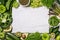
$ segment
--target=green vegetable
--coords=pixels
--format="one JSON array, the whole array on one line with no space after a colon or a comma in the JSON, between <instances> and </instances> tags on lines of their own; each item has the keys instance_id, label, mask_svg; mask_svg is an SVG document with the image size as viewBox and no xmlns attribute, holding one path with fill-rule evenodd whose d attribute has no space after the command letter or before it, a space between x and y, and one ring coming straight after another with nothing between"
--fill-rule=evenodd
<instances>
[{"instance_id":1,"label":"green vegetable","mask_svg":"<svg viewBox=\"0 0 60 40\"><path fill-rule=\"evenodd\" d=\"M56 33L59 31L59 27L57 27L53 29L53 32Z\"/></svg>"},{"instance_id":2,"label":"green vegetable","mask_svg":"<svg viewBox=\"0 0 60 40\"><path fill-rule=\"evenodd\" d=\"M56 4L54 4L53 7L53 11L57 14L59 15L60 13L60 6L59 6Z\"/></svg>"},{"instance_id":3,"label":"green vegetable","mask_svg":"<svg viewBox=\"0 0 60 40\"><path fill-rule=\"evenodd\" d=\"M59 26L55 27L56 28L52 27L49 29L49 33L57 33L59 30Z\"/></svg>"},{"instance_id":4,"label":"green vegetable","mask_svg":"<svg viewBox=\"0 0 60 40\"><path fill-rule=\"evenodd\" d=\"M54 2L54 0L41 0L43 5L48 6L46 7L51 8Z\"/></svg>"},{"instance_id":5,"label":"green vegetable","mask_svg":"<svg viewBox=\"0 0 60 40\"><path fill-rule=\"evenodd\" d=\"M0 31L1 33L3 29L0 27Z\"/></svg>"},{"instance_id":6,"label":"green vegetable","mask_svg":"<svg viewBox=\"0 0 60 40\"><path fill-rule=\"evenodd\" d=\"M49 34L45 33L43 33L42 36L42 40L49 40L50 38L49 39Z\"/></svg>"},{"instance_id":7,"label":"green vegetable","mask_svg":"<svg viewBox=\"0 0 60 40\"><path fill-rule=\"evenodd\" d=\"M21 35L21 32L17 32L14 34L18 37L21 37L22 33Z\"/></svg>"},{"instance_id":8,"label":"green vegetable","mask_svg":"<svg viewBox=\"0 0 60 40\"><path fill-rule=\"evenodd\" d=\"M12 38L7 35L6 36L6 40L14 40Z\"/></svg>"},{"instance_id":9,"label":"green vegetable","mask_svg":"<svg viewBox=\"0 0 60 40\"><path fill-rule=\"evenodd\" d=\"M12 1L13 0L9 0L6 2L6 7L8 11L10 6L10 5Z\"/></svg>"},{"instance_id":10,"label":"green vegetable","mask_svg":"<svg viewBox=\"0 0 60 40\"><path fill-rule=\"evenodd\" d=\"M5 3L4 4L5 1L4 0L0 0L0 4L4 5Z\"/></svg>"},{"instance_id":11,"label":"green vegetable","mask_svg":"<svg viewBox=\"0 0 60 40\"><path fill-rule=\"evenodd\" d=\"M3 39L5 37L5 33L4 32L0 32L0 39Z\"/></svg>"},{"instance_id":12,"label":"green vegetable","mask_svg":"<svg viewBox=\"0 0 60 40\"><path fill-rule=\"evenodd\" d=\"M4 13L6 10L5 6L4 5L0 5L0 13Z\"/></svg>"},{"instance_id":13,"label":"green vegetable","mask_svg":"<svg viewBox=\"0 0 60 40\"><path fill-rule=\"evenodd\" d=\"M19 7L19 3L16 1L13 2L13 7L18 8Z\"/></svg>"},{"instance_id":14,"label":"green vegetable","mask_svg":"<svg viewBox=\"0 0 60 40\"><path fill-rule=\"evenodd\" d=\"M58 0L57 1L60 5L60 0Z\"/></svg>"},{"instance_id":15,"label":"green vegetable","mask_svg":"<svg viewBox=\"0 0 60 40\"><path fill-rule=\"evenodd\" d=\"M41 40L40 36L41 38L40 33L36 32L37 33L33 33L28 36L25 40Z\"/></svg>"},{"instance_id":16,"label":"green vegetable","mask_svg":"<svg viewBox=\"0 0 60 40\"><path fill-rule=\"evenodd\" d=\"M46 6L49 8L51 8L55 0L47 0L47 2Z\"/></svg>"},{"instance_id":17,"label":"green vegetable","mask_svg":"<svg viewBox=\"0 0 60 40\"><path fill-rule=\"evenodd\" d=\"M51 26L57 26L59 23L59 19L55 16L51 16L53 17L50 17L48 21Z\"/></svg>"},{"instance_id":18,"label":"green vegetable","mask_svg":"<svg viewBox=\"0 0 60 40\"><path fill-rule=\"evenodd\" d=\"M15 36L15 35L11 33L7 33L7 35L11 38L13 39L11 40L19 40L19 38Z\"/></svg>"},{"instance_id":19,"label":"green vegetable","mask_svg":"<svg viewBox=\"0 0 60 40\"><path fill-rule=\"evenodd\" d=\"M56 38L56 40L60 40L60 36L59 34Z\"/></svg>"},{"instance_id":20,"label":"green vegetable","mask_svg":"<svg viewBox=\"0 0 60 40\"><path fill-rule=\"evenodd\" d=\"M8 12L1 14L0 21L1 19L0 24L0 25L2 28L6 28L10 26L12 22L12 16L13 15L9 14L9 12Z\"/></svg>"},{"instance_id":21,"label":"green vegetable","mask_svg":"<svg viewBox=\"0 0 60 40\"><path fill-rule=\"evenodd\" d=\"M30 6L34 8L42 6L42 4L41 0L36 1L38 0L31 0L31 5Z\"/></svg>"},{"instance_id":22,"label":"green vegetable","mask_svg":"<svg viewBox=\"0 0 60 40\"><path fill-rule=\"evenodd\" d=\"M49 27L49 33L52 33L54 31L52 26L50 29Z\"/></svg>"},{"instance_id":23,"label":"green vegetable","mask_svg":"<svg viewBox=\"0 0 60 40\"><path fill-rule=\"evenodd\" d=\"M52 27L49 29L49 31L50 35L51 33L55 33L55 36L58 36L60 34L59 30L59 26L55 27L56 28Z\"/></svg>"},{"instance_id":24,"label":"green vegetable","mask_svg":"<svg viewBox=\"0 0 60 40\"><path fill-rule=\"evenodd\" d=\"M54 34L56 34L56 38L60 33L59 31L58 31Z\"/></svg>"}]
</instances>

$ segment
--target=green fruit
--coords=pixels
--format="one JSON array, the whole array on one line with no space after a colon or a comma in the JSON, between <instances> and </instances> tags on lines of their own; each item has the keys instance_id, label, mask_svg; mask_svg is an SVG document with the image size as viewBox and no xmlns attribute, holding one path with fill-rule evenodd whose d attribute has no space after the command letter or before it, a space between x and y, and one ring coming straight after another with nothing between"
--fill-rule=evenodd
<instances>
[{"instance_id":1,"label":"green fruit","mask_svg":"<svg viewBox=\"0 0 60 40\"><path fill-rule=\"evenodd\" d=\"M60 40L60 35L56 37L56 40Z\"/></svg>"},{"instance_id":2,"label":"green fruit","mask_svg":"<svg viewBox=\"0 0 60 40\"><path fill-rule=\"evenodd\" d=\"M6 10L5 6L4 5L0 5L0 13L4 13Z\"/></svg>"},{"instance_id":3,"label":"green fruit","mask_svg":"<svg viewBox=\"0 0 60 40\"><path fill-rule=\"evenodd\" d=\"M45 33L43 34L42 35L42 40L49 40L49 34Z\"/></svg>"},{"instance_id":4,"label":"green fruit","mask_svg":"<svg viewBox=\"0 0 60 40\"><path fill-rule=\"evenodd\" d=\"M19 3L16 1L13 2L13 7L18 8L19 7Z\"/></svg>"},{"instance_id":5,"label":"green fruit","mask_svg":"<svg viewBox=\"0 0 60 40\"><path fill-rule=\"evenodd\" d=\"M51 26L57 26L59 23L59 19L55 16L51 16L53 17L50 17L48 21Z\"/></svg>"},{"instance_id":6,"label":"green fruit","mask_svg":"<svg viewBox=\"0 0 60 40\"><path fill-rule=\"evenodd\" d=\"M41 0L36 1L38 0L31 0L31 5L30 6L34 8L36 8L42 6L42 4Z\"/></svg>"}]
</instances>

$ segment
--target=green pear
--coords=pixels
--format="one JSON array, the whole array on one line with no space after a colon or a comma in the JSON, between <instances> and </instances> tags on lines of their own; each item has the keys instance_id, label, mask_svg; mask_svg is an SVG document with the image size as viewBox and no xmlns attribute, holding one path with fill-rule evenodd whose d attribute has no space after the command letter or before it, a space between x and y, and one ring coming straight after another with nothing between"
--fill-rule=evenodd
<instances>
[{"instance_id":1,"label":"green pear","mask_svg":"<svg viewBox=\"0 0 60 40\"><path fill-rule=\"evenodd\" d=\"M56 40L60 40L60 36L59 34L56 38Z\"/></svg>"},{"instance_id":2,"label":"green pear","mask_svg":"<svg viewBox=\"0 0 60 40\"><path fill-rule=\"evenodd\" d=\"M42 35L42 40L49 40L49 34L45 33L43 34Z\"/></svg>"}]
</instances>

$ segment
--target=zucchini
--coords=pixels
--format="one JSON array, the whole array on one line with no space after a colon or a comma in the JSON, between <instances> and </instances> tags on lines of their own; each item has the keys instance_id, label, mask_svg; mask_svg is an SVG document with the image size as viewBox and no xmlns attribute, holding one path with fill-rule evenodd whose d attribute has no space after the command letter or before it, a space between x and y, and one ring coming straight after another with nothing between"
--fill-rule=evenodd
<instances>
[{"instance_id":1,"label":"zucchini","mask_svg":"<svg viewBox=\"0 0 60 40\"><path fill-rule=\"evenodd\" d=\"M11 38L13 39L11 40L21 40L13 34L11 33L7 33L7 35Z\"/></svg>"},{"instance_id":2,"label":"zucchini","mask_svg":"<svg viewBox=\"0 0 60 40\"><path fill-rule=\"evenodd\" d=\"M6 36L6 40L14 40L12 38L7 35Z\"/></svg>"}]
</instances>

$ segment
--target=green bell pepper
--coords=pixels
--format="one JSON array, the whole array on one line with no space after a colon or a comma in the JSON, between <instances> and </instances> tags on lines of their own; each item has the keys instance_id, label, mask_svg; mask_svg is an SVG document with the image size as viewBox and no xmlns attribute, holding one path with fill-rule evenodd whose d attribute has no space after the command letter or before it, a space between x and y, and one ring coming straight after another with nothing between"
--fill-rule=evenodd
<instances>
[{"instance_id":1,"label":"green bell pepper","mask_svg":"<svg viewBox=\"0 0 60 40\"><path fill-rule=\"evenodd\" d=\"M5 6L4 5L0 5L0 13L4 13L6 10Z\"/></svg>"},{"instance_id":2,"label":"green bell pepper","mask_svg":"<svg viewBox=\"0 0 60 40\"><path fill-rule=\"evenodd\" d=\"M0 32L0 39L3 39L5 37L5 33L4 32Z\"/></svg>"}]
</instances>

